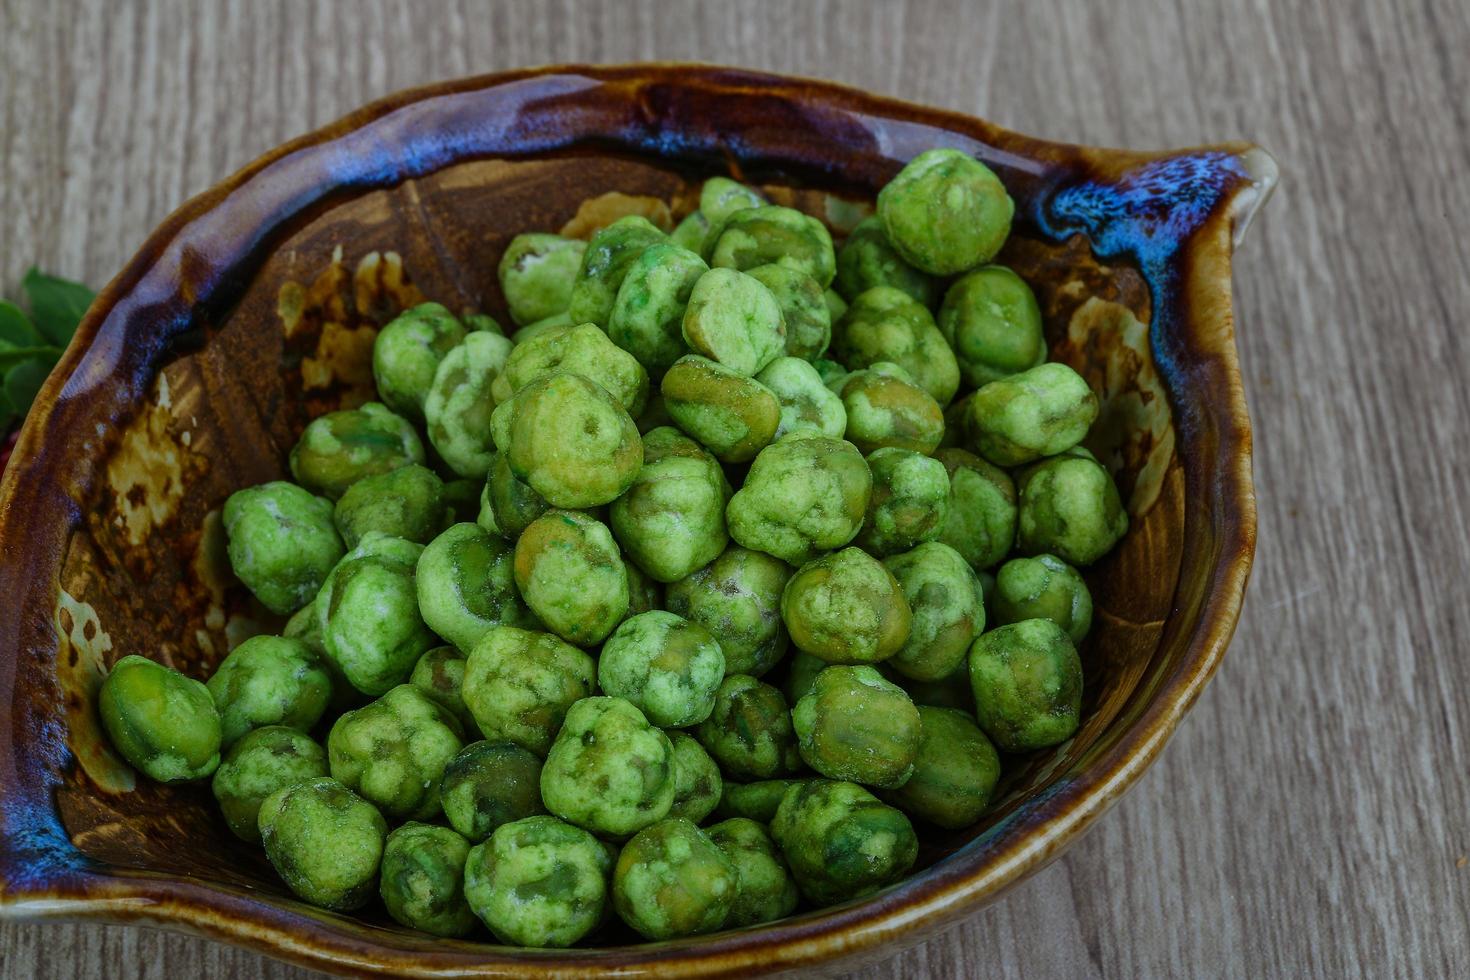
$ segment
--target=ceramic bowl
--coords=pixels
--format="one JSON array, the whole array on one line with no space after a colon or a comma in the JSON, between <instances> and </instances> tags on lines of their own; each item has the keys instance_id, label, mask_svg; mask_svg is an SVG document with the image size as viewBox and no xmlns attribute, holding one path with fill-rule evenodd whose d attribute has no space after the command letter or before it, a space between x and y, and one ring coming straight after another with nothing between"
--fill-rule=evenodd
<instances>
[{"instance_id":1,"label":"ceramic bowl","mask_svg":"<svg viewBox=\"0 0 1470 980\"><path fill-rule=\"evenodd\" d=\"M884 99L831 84L706 66L552 67L465 79L395 95L270 153L175 212L99 296L36 404L0 493L0 914L142 923L206 934L325 970L417 976L740 976L890 954L991 900L1072 844L1152 763L1218 664L1236 623L1254 546L1250 432L1232 332L1230 265L1234 241L1275 180L1270 157L1245 143L1160 154L1098 150L1031 139L961 115ZM605 948L544 952L433 938L397 928L380 910L338 916L295 901L258 853L234 840L217 815L207 786L164 787L139 779L105 744L93 704L101 676L120 656L139 652L201 677L242 637L277 627L228 573L218 510L235 488L283 476L286 453L310 417L370 396L369 354L376 330L400 308L430 297L455 308L503 312L494 266L505 242L518 231L554 228L581 235L625 212L666 223L692 208L702 178L720 172L763 184L774 198L820 216L840 235L870 210L873 195L912 155L931 146L955 146L994 167L1017 201L1016 233L1001 257L1036 288L1053 354L1089 379L1104 407L1088 445L1115 471L1133 522L1124 544L1090 571L1098 615L1084 650L1086 693L1081 730L1058 748L1016 761L989 816L962 832L928 832L913 876L875 896L761 927L643 946L615 934Z\"/></svg>"}]
</instances>

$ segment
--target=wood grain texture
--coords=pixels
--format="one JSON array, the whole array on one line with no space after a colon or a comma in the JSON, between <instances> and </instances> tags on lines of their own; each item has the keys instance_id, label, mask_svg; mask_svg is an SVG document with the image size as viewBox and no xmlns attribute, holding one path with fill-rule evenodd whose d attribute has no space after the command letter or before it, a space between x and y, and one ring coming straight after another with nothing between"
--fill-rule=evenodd
<instances>
[{"instance_id":1,"label":"wood grain texture","mask_svg":"<svg viewBox=\"0 0 1470 980\"><path fill-rule=\"evenodd\" d=\"M1470 312L1470 248L1455 227L1470 210L1470 6L1460 0L1361 3L1007 2L751 2L540 0L509 2L158 2L0 0L0 291L10 295L31 263L100 285L171 208L272 146L399 87L479 71L563 60L697 59L820 76L969 113L1048 138L1145 148L1245 137L1262 143L1280 159L1285 181L1237 258L1237 320L1254 423L1260 520L1256 573L1237 637L1221 671L1158 765L1095 831L1056 864L947 934L859 977L1470 976L1470 864L1470 785L1463 760L1470 745L1470 497L1469 350L1460 327ZM111 927L0 924L0 977L303 977L305 972L200 940Z\"/></svg>"}]
</instances>

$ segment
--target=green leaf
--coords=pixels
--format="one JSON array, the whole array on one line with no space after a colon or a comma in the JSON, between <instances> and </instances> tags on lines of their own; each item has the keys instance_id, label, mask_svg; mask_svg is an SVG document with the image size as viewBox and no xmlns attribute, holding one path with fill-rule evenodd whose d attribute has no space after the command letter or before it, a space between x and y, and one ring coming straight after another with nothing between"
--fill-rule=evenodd
<instances>
[{"instance_id":1,"label":"green leaf","mask_svg":"<svg viewBox=\"0 0 1470 980\"><path fill-rule=\"evenodd\" d=\"M41 360L31 359L16 365L6 374L4 381L4 391L17 413L23 415L28 412L36 396L49 373L49 366Z\"/></svg>"},{"instance_id":2,"label":"green leaf","mask_svg":"<svg viewBox=\"0 0 1470 980\"><path fill-rule=\"evenodd\" d=\"M62 353L60 348L48 346L37 346L13 348L0 346L0 376L17 365L34 359L42 362L48 372Z\"/></svg>"},{"instance_id":3,"label":"green leaf","mask_svg":"<svg viewBox=\"0 0 1470 980\"><path fill-rule=\"evenodd\" d=\"M78 283L44 274L33 267L22 280L22 287L30 301L32 321L43 337L53 345L63 347L68 343L95 295L90 289Z\"/></svg>"},{"instance_id":4,"label":"green leaf","mask_svg":"<svg viewBox=\"0 0 1470 980\"><path fill-rule=\"evenodd\" d=\"M8 301L0 300L0 346L24 347L41 346L44 342L24 312L14 304Z\"/></svg>"}]
</instances>

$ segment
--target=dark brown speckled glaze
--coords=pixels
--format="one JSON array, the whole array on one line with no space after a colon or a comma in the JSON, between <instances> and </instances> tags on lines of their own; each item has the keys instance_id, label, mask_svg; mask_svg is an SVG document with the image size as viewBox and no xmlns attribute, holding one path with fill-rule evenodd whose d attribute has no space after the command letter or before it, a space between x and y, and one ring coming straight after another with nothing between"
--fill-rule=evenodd
<instances>
[{"instance_id":1,"label":"dark brown speckled glaze","mask_svg":"<svg viewBox=\"0 0 1470 980\"><path fill-rule=\"evenodd\" d=\"M0 915L130 921L204 933L329 971L423 976L745 976L764 970L830 968L893 953L1000 894L1072 843L1151 763L1217 666L1236 623L1255 541L1249 426L1234 350L1229 273L1233 240L1275 181L1270 157L1244 143L1160 155L1089 149L1029 139L971 118L887 100L826 83L708 67L563 66L480 77L398 94L271 153L173 214L98 298L38 401L0 491L0 895ZM260 857L229 837L205 787L164 788L135 779L101 739L91 699L108 664L138 652L202 675L240 638L277 625L230 579L217 512L232 489L281 475L288 449L310 416L368 396L367 355L377 328L398 309L427 296L458 309L502 311L493 263L513 233L550 227L582 234L629 210L666 222L688 211L703 175L732 172L825 219L839 235L865 213L874 192L912 155L935 144L963 148L995 167L1018 202L1016 234L1002 257L1036 287L1055 356L1081 370L1103 397L1104 417L1088 444L1116 470L1134 521L1123 547L1090 571L1099 615L1084 652L1088 691L1081 731L1058 749L1015 761L994 812L965 832L928 832L919 873L871 898L762 927L667 943L635 946L613 933L604 948L540 952L426 937L394 927L379 910L349 918L295 902Z\"/></svg>"}]
</instances>

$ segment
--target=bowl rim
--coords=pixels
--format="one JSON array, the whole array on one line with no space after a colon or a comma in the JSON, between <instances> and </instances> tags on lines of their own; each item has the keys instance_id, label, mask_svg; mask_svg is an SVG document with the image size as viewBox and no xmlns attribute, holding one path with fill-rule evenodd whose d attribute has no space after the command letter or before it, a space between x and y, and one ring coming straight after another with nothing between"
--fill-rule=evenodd
<instances>
[{"instance_id":1,"label":"bowl rim","mask_svg":"<svg viewBox=\"0 0 1470 980\"><path fill-rule=\"evenodd\" d=\"M904 882L866 899L767 925L672 943L544 953L478 944L469 951L431 952L367 941L320 918L261 902L244 889L99 866L39 880L19 873L0 797L0 917L94 919L159 925L228 940L319 969L364 973L387 969L423 975L590 976L610 973L727 976L806 966L891 943L896 948L980 905L1052 860L1094 822L1153 762L1220 663L1237 622L1253 556L1256 522L1251 466L1251 433L1234 340L1229 271L1232 245L1275 183L1274 166L1262 150L1244 142L1156 154L1082 147L1029 138L964 114L875 95L833 82L687 62L608 65L559 64L453 79L396 92L269 151L172 212L99 294L37 399L0 490L0 594L51 598L43 608L20 601L0 618L0 643L0 791L15 791L19 728L10 717L17 659L25 653L23 626L48 629L65 542L72 528L35 528L30 518L40 475L58 465L42 448L66 389L98 340L104 324L191 222L236 200L236 211L250 212L235 194L272 164L305 150L323 149L400 109L440 97L505 88L527 80L571 75L634 99L651 84L730 91L756 88L883 119L921 122L1018 160L1063 159L1103 178L1117 178L1144 165L1212 152L1234 161L1247 177L1228 186L1181 244L1180 324L1190 357L1190 377L1214 427L1187 460L1183 449L1191 433L1180 432L1179 460L1199 490L1186 504L1184 555L1191 548L1189 510L1200 505L1219 536L1208 594L1187 639L1187 652L1120 739L1069 782L1037 803L1024 834L984 836Z\"/></svg>"}]
</instances>

